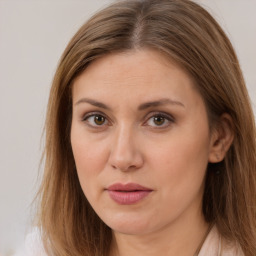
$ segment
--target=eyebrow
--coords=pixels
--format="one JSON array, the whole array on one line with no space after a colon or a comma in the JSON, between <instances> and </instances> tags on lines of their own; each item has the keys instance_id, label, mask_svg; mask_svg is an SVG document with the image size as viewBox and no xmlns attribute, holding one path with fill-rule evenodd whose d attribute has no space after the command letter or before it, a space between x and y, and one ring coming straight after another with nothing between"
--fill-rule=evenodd
<instances>
[{"instance_id":1,"label":"eyebrow","mask_svg":"<svg viewBox=\"0 0 256 256\"><path fill-rule=\"evenodd\" d=\"M97 101L92 99L87 98L83 98L81 99L74 104L77 105L78 105L82 103L88 103L94 106L105 109L110 110L110 107L109 107L103 103Z\"/></svg>"},{"instance_id":2,"label":"eyebrow","mask_svg":"<svg viewBox=\"0 0 256 256\"><path fill-rule=\"evenodd\" d=\"M181 102L172 100L173 99L166 98L161 99L156 101L147 102L142 104L138 107L138 110L144 110L148 108L161 106L166 105L175 105L183 107L186 107Z\"/></svg>"},{"instance_id":3,"label":"eyebrow","mask_svg":"<svg viewBox=\"0 0 256 256\"><path fill-rule=\"evenodd\" d=\"M158 100L144 103L139 106L138 109L139 110L141 111L146 109L148 108L161 106L166 105L175 105L183 107L186 107L181 102L177 101L167 98L163 98ZM78 105L82 103L88 103L94 106L108 110L111 110L111 108L105 104L92 99L87 98L83 98L81 99L74 104L77 105Z\"/></svg>"}]
</instances>

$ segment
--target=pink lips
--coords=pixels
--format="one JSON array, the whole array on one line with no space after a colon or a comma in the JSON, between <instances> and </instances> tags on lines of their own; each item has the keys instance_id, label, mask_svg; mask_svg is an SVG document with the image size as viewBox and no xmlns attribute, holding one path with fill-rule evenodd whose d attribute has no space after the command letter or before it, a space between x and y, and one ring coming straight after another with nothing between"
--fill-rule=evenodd
<instances>
[{"instance_id":1,"label":"pink lips","mask_svg":"<svg viewBox=\"0 0 256 256\"><path fill-rule=\"evenodd\" d=\"M115 202L119 204L126 205L134 204L141 200L150 194L153 190L134 183L130 183L126 184L117 183L108 187L107 190L110 196Z\"/></svg>"}]
</instances>

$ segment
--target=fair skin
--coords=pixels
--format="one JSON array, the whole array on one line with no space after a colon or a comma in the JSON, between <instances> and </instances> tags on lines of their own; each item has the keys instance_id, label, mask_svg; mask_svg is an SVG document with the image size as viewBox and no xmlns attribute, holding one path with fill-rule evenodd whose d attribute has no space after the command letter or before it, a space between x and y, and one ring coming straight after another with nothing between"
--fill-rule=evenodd
<instances>
[{"instance_id":1,"label":"fair skin","mask_svg":"<svg viewBox=\"0 0 256 256\"><path fill-rule=\"evenodd\" d=\"M217 162L222 160L233 137L229 134L228 116L222 116L224 126L211 133L209 127L206 109L202 98L196 89L190 77L186 72L157 52L152 50L139 50L122 53L111 54L99 59L94 62L74 81L72 90L73 110L71 132L71 143L80 183L86 197L98 215L113 231L113 241L111 255L126 256L130 255L139 256L169 255L190 256L194 254L205 235L208 229L208 225L204 220L202 212L202 200L205 175L208 162ZM135 202L121 203L111 197L108 188L115 183L122 184L135 183L147 188L151 191ZM128 194L121 192L123 201L127 199ZM132 194L128 200L134 200Z\"/></svg>"}]
</instances>

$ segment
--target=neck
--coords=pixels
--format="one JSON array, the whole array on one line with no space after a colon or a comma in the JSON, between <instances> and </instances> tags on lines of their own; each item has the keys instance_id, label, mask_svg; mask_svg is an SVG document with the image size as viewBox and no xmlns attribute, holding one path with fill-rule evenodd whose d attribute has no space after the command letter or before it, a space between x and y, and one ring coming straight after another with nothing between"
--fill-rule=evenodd
<instances>
[{"instance_id":1,"label":"neck","mask_svg":"<svg viewBox=\"0 0 256 256\"><path fill-rule=\"evenodd\" d=\"M160 255L177 256L187 256L198 255L196 254L200 249L200 247L206 236L209 226L204 220L203 216L200 213L200 218L191 218L191 217L180 220L176 220L176 222L164 227L160 230L153 232L145 234L135 235L124 234L116 232L113 232L113 241L110 256L131 256L129 255L138 256L156 256Z\"/></svg>"}]
</instances>

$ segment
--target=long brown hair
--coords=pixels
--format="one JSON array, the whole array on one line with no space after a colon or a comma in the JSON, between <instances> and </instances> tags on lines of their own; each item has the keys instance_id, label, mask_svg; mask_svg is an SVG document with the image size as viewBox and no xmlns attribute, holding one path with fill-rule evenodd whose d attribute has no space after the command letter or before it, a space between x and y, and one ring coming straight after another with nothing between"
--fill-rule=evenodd
<instances>
[{"instance_id":1,"label":"long brown hair","mask_svg":"<svg viewBox=\"0 0 256 256\"><path fill-rule=\"evenodd\" d=\"M193 78L197 87L203 98L208 112L210 127L214 124L223 113L227 113L232 117L234 125L234 140L223 162L216 164L209 164L206 176L206 183L203 201L203 212L206 220L210 223L215 223L219 231L226 239L238 242L241 246L246 256L256 256L256 141L255 122L244 80L239 65L238 60L232 46L226 35L209 13L197 4L188 0L129 0L117 2L97 13L77 32L68 45L62 56L53 81L49 99L46 123L45 168L41 187L39 192L40 204L38 217L43 236L45 247L49 255L71 256L99 256L108 255L111 242L111 230L100 220L91 207L83 193L78 180L70 143L70 132L72 113L71 85L74 80L94 60L112 52L127 51L134 49L148 48L157 50L184 68Z\"/></svg>"}]
</instances>

